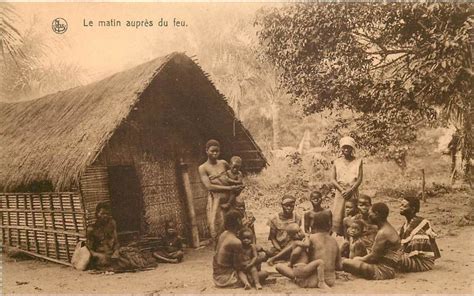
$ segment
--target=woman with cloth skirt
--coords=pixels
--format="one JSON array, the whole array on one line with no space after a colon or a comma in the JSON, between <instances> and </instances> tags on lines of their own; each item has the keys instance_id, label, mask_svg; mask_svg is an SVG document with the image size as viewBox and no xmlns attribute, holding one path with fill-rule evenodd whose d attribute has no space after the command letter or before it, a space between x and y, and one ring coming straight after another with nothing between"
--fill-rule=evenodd
<instances>
[{"instance_id":1,"label":"woman with cloth skirt","mask_svg":"<svg viewBox=\"0 0 474 296\"><path fill-rule=\"evenodd\" d=\"M356 145L355 140L351 137L346 136L340 139L339 144L342 156L335 160L333 166L332 170L331 183L336 187L336 192L332 212L333 216L332 227L332 231L339 235L343 236L343 224L345 204L347 200L357 199L360 191L358 190L363 178L363 166L362 159L355 157L354 153Z\"/></svg>"}]
</instances>

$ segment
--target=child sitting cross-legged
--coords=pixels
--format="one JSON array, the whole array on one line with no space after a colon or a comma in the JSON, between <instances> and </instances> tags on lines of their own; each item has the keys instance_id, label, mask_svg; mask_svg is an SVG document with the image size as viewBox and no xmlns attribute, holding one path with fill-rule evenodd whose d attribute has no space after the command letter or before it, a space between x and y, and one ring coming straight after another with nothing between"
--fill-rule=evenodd
<instances>
[{"instance_id":1,"label":"child sitting cross-legged","mask_svg":"<svg viewBox=\"0 0 474 296\"><path fill-rule=\"evenodd\" d=\"M330 288L325 282L325 265L323 260L321 259L314 260L310 262L310 259L307 250L310 246L310 241L308 237L302 241L293 241L292 246L292 251L290 257L290 261L288 264L282 263L276 265L276 270L281 274L287 277L294 279L298 286L307 288L311 287L326 288ZM317 275L317 278L311 277L316 271Z\"/></svg>"},{"instance_id":2,"label":"child sitting cross-legged","mask_svg":"<svg viewBox=\"0 0 474 296\"><path fill-rule=\"evenodd\" d=\"M239 233L239 237L242 243L242 247L241 264L243 269L238 271L239 280L244 284L244 288L247 290L251 288L250 282L253 282L257 290L263 289L259 279L259 274L257 268L257 256L258 256L256 247L253 243L253 234L251 230L247 228L243 228Z\"/></svg>"},{"instance_id":3,"label":"child sitting cross-legged","mask_svg":"<svg viewBox=\"0 0 474 296\"><path fill-rule=\"evenodd\" d=\"M182 241L182 238L178 235L176 227L174 221L167 221L165 224L166 229L164 234L162 246L158 250L153 253L153 256L160 261L167 263L177 263L181 262L184 256Z\"/></svg>"}]
</instances>

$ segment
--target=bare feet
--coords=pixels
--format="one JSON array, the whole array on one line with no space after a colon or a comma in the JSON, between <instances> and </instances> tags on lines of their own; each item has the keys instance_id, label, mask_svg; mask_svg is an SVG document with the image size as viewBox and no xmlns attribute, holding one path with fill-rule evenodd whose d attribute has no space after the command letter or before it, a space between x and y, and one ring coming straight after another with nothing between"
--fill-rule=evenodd
<instances>
[{"instance_id":1,"label":"bare feet","mask_svg":"<svg viewBox=\"0 0 474 296\"><path fill-rule=\"evenodd\" d=\"M251 289L251 285L248 283L246 284L245 285L244 289L246 290L250 290Z\"/></svg>"},{"instance_id":2,"label":"bare feet","mask_svg":"<svg viewBox=\"0 0 474 296\"><path fill-rule=\"evenodd\" d=\"M261 290L262 288L263 287L259 284L257 284L255 285L257 290Z\"/></svg>"},{"instance_id":3,"label":"bare feet","mask_svg":"<svg viewBox=\"0 0 474 296\"><path fill-rule=\"evenodd\" d=\"M324 282L320 282L318 285L318 288L325 289L330 289L330 287L323 281Z\"/></svg>"},{"instance_id":4,"label":"bare feet","mask_svg":"<svg viewBox=\"0 0 474 296\"><path fill-rule=\"evenodd\" d=\"M161 261L163 261L167 263L178 263L178 260L177 259L173 259L169 258L163 256L157 252L154 252L153 255L155 258Z\"/></svg>"}]
</instances>

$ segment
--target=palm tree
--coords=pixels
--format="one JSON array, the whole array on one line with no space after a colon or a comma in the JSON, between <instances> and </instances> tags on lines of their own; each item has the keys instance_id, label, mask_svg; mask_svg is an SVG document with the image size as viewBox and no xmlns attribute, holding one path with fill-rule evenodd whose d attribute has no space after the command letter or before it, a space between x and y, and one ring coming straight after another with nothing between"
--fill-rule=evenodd
<instances>
[{"instance_id":1,"label":"palm tree","mask_svg":"<svg viewBox=\"0 0 474 296\"><path fill-rule=\"evenodd\" d=\"M0 50L3 62L6 63L8 55L17 65L17 59L24 57L24 55L20 47L23 42L22 36L14 24L19 18L19 17L14 10L11 5L3 2L0 6Z\"/></svg>"}]
</instances>

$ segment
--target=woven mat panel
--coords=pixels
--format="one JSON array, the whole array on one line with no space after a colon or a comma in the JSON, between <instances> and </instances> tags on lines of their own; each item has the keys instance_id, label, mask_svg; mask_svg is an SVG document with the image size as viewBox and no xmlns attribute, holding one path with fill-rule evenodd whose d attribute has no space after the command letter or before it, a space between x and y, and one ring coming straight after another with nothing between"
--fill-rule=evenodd
<instances>
[{"instance_id":1,"label":"woven mat panel","mask_svg":"<svg viewBox=\"0 0 474 296\"><path fill-rule=\"evenodd\" d=\"M163 235L165 222L171 220L177 224L177 228L180 234L185 237L187 236L187 230L185 216L185 208L179 190L175 163L169 159L162 159L155 161L141 162L139 171L140 179L143 195L145 214L145 222L147 226L147 233L151 235Z\"/></svg>"},{"instance_id":2,"label":"woven mat panel","mask_svg":"<svg viewBox=\"0 0 474 296\"><path fill-rule=\"evenodd\" d=\"M95 223L95 209L98 203L105 201L110 201L109 185L108 178L108 172L106 166L89 166L86 170L81 179L80 185L81 191L84 201L86 220L87 218L87 225L91 225Z\"/></svg>"},{"instance_id":3,"label":"woven mat panel","mask_svg":"<svg viewBox=\"0 0 474 296\"><path fill-rule=\"evenodd\" d=\"M41 258L68 263L72 256L75 246L79 240L85 240L85 225L84 212L81 198L78 192L56 192L52 193L0 193L0 201L1 225L0 225L2 240L4 244L24 251Z\"/></svg>"}]
</instances>

